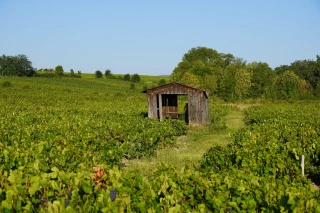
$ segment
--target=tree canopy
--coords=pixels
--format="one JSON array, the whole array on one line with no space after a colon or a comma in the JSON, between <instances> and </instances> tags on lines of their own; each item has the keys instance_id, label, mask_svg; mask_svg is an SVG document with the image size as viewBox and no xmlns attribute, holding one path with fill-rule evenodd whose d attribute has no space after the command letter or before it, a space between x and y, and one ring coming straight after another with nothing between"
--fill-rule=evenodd
<instances>
[{"instance_id":1,"label":"tree canopy","mask_svg":"<svg viewBox=\"0 0 320 213\"><path fill-rule=\"evenodd\" d=\"M103 76L102 72L100 70L96 70L95 73L96 78L102 78Z\"/></svg>"},{"instance_id":2,"label":"tree canopy","mask_svg":"<svg viewBox=\"0 0 320 213\"><path fill-rule=\"evenodd\" d=\"M243 59L235 56L229 53L220 53L216 50L205 47L196 47L191 49L183 55L182 59L174 69L170 77L170 82L179 82L187 85L204 89L210 92L211 96L218 97L224 100L238 100L246 98L286 99L297 98L312 93L319 97L320 85L319 81L320 77L320 56L316 55L316 60L298 60L288 65L282 65L273 69L265 62L256 62L248 63Z\"/></svg>"},{"instance_id":3,"label":"tree canopy","mask_svg":"<svg viewBox=\"0 0 320 213\"><path fill-rule=\"evenodd\" d=\"M26 55L20 55L22 54L14 56L10 56L2 55L0 58L0 75L3 76L32 76L35 72L34 68L32 67L32 63L28 58Z\"/></svg>"},{"instance_id":4,"label":"tree canopy","mask_svg":"<svg viewBox=\"0 0 320 213\"><path fill-rule=\"evenodd\" d=\"M64 74L64 70L62 66L61 65L57 65L59 66L56 66L55 71L56 75L61 76Z\"/></svg>"}]
</instances>

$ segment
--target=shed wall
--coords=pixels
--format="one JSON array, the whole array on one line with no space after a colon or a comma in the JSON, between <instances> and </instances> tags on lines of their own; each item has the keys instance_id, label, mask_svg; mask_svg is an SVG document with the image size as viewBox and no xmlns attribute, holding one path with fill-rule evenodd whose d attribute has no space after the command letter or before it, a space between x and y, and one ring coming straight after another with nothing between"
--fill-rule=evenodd
<instances>
[{"instance_id":1,"label":"shed wall","mask_svg":"<svg viewBox=\"0 0 320 213\"><path fill-rule=\"evenodd\" d=\"M210 122L209 104L208 95L205 91L198 89L186 86L177 83L173 83L164 86L148 90L147 92L148 100L148 118L158 118L161 120L163 119L162 112L162 95L168 94L169 95L188 95L188 116L189 124L196 125L209 124Z\"/></svg>"}]
</instances>

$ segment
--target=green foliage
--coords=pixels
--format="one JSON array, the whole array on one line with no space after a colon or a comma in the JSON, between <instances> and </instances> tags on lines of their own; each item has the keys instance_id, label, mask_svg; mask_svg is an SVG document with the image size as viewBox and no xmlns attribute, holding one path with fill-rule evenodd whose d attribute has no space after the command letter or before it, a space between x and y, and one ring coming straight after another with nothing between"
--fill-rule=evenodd
<instances>
[{"instance_id":1,"label":"green foliage","mask_svg":"<svg viewBox=\"0 0 320 213\"><path fill-rule=\"evenodd\" d=\"M28 59L26 55L9 56L3 55L0 58L0 75L3 76L28 76L28 77L32 76L35 72L34 68L32 66L32 62Z\"/></svg>"},{"instance_id":2,"label":"green foliage","mask_svg":"<svg viewBox=\"0 0 320 213\"><path fill-rule=\"evenodd\" d=\"M305 167L307 175L319 178L319 164L320 149L319 142L320 122L319 103L268 105L250 108L244 113L247 126L232 134L232 144L223 147L217 146L209 150L202 159L200 168L185 167L179 171L169 166L162 165L146 176L141 176L138 171L119 170L123 165L123 159L140 158L155 155L157 149L174 145L177 137L186 133L186 126L182 121L166 119L161 122L142 117L147 107L144 94L128 88L128 83L121 80L111 79L107 81L100 81L92 75L91 79L86 76L81 79L59 78L9 78L15 87L0 94L0 173L0 212L7 212L237 212L316 212L320 210L320 192L314 188L309 180L301 176L299 157L304 154L306 158ZM211 105L211 118L218 124L223 124L223 118L231 107ZM96 170L97 166L103 172L98 180ZM29 86L28 90L22 90L24 86Z\"/></svg>"},{"instance_id":3,"label":"green foliage","mask_svg":"<svg viewBox=\"0 0 320 213\"><path fill-rule=\"evenodd\" d=\"M320 147L318 142L320 138L319 131L319 124L320 113L314 113L319 107L319 103L316 104L272 105L250 108L246 112L246 116L245 121L247 126L234 133L232 143L225 147L217 146L210 149L204 156L202 160L200 170L206 172L217 174L225 176L224 182L231 183L235 181L239 181L237 186L231 190L231 198L242 197L245 193L245 197L250 197L256 203L257 211L268 210L272 209L276 211L287 209L291 211L314 211L320 207L318 202L314 203L315 200L319 199L320 192L314 189L310 181L301 175L300 159L301 155L305 155L305 173L316 180L320 178ZM308 209L310 200L312 200L313 210ZM294 196L293 194L300 195L305 194L308 198ZM248 188L247 181L251 182L250 186L255 188ZM243 209L244 205L239 208Z\"/></svg>"},{"instance_id":4,"label":"green foliage","mask_svg":"<svg viewBox=\"0 0 320 213\"><path fill-rule=\"evenodd\" d=\"M201 84L203 89L209 92L211 96L216 93L218 85L217 78L218 77L214 74L208 75L210 74L206 74L203 79Z\"/></svg>"},{"instance_id":5,"label":"green foliage","mask_svg":"<svg viewBox=\"0 0 320 213\"><path fill-rule=\"evenodd\" d=\"M230 108L226 106L223 106L211 104L210 107L210 127L214 129L220 130L227 129L226 122L225 116L230 112Z\"/></svg>"},{"instance_id":6,"label":"green foliage","mask_svg":"<svg viewBox=\"0 0 320 213\"><path fill-rule=\"evenodd\" d=\"M96 70L98 71L95 71L95 74L96 78L102 78L103 76L102 72L100 70Z\"/></svg>"},{"instance_id":7,"label":"green foliage","mask_svg":"<svg viewBox=\"0 0 320 213\"><path fill-rule=\"evenodd\" d=\"M108 69L106 70L105 71L105 77L108 78L113 78L113 76L111 72L112 71Z\"/></svg>"},{"instance_id":8,"label":"green foliage","mask_svg":"<svg viewBox=\"0 0 320 213\"><path fill-rule=\"evenodd\" d=\"M170 82L178 82L210 91L210 93L226 101L230 101L241 100L246 98L279 99L289 99L296 98L306 99L304 98L312 99L312 93L317 94L316 90L318 82L320 78L320 58L318 55L316 61L310 60L296 61L290 65L283 65L278 67L273 70L267 63L261 62L253 62L249 64L241 58L235 57L231 54L220 53L213 49L204 47L191 48L183 57L173 71L170 77ZM294 83L293 75L287 73L290 71L299 78L300 86ZM289 77L291 80L284 80L284 77ZM295 86L288 84L295 84Z\"/></svg>"},{"instance_id":9,"label":"green foliage","mask_svg":"<svg viewBox=\"0 0 320 213\"><path fill-rule=\"evenodd\" d=\"M131 80L130 74L125 74L123 78L124 81L130 81L130 78Z\"/></svg>"},{"instance_id":10,"label":"green foliage","mask_svg":"<svg viewBox=\"0 0 320 213\"><path fill-rule=\"evenodd\" d=\"M140 76L138 74L134 74L131 79L131 81L135 83L139 83L141 80Z\"/></svg>"},{"instance_id":11,"label":"green foliage","mask_svg":"<svg viewBox=\"0 0 320 213\"><path fill-rule=\"evenodd\" d=\"M70 69L70 72L71 76L74 76L75 74L73 69Z\"/></svg>"},{"instance_id":12,"label":"green foliage","mask_svg":"<svg viewBox=\"0 0 320 213\"><path fill-rule=\"evenodd\" d=\"M56 66L55 70L55 74L59 76L62 76L64 73L63 67L61 65L57 65L59 66Z\"/></svg>"},{"instance_id":13,"label":"green foliage","mask_svg":"<svg viewBox=\"0 0 320 213\"><path fill-rule=\"evenodd\" d=\"M197 88L201 85L200 84L199 80L197 76L191 73L187 72L185 72L182 77L180 81L181 83L186 85L189 86Z\"/></svg>"},{"instance_id":14,"label":"green foliage","mask_svg":"<svg viewBox=\"0 0 320 213\"><path fill-rule=\"evenodd\" d=\"M249 93L250 97L255 98L259 98L263 97L267 98L271 98L271 97L267 95L269 94L274 82L275 74L275 73L272 69L267 63L259 62L254 62L252 63L247 65L248 70L251 74L251 86L249 89ZM279 71L279 75L285 71Z\"/></svg>"},{"instance_id":15,"label":"green foliage","mask_svg":"<svg viewBox=\"0 0 320 213\"><path fill-rule=\"evenodd\" d=\"M318 97L320 97L320 80L317 84L316 90L315 91L315 95Z\"/></svg>"},{"instance_id":16,"label":"green foliage","mask_svg":"<svg viewBox=\"0 0 320 213\"><path fill-rule=\"evenodd\" d=\"M166 84L166 80L164 79L160 79L158 83L158 86L161 86Z\"/></svg>"},{"instance_id":17,"label":"green foliage","mask_svg":"<svg viewBox=\"0 0 320 213\"><path fill-rule=\"evenodd\" d=\"M287 71L277 76L276 80L275 85L276 94L278 99L293 99L298 97L299 87L300 82L300 78L291 71Z\"/></svg>"},{"instance_id":18,"label":"green foliage","mask_svg":"<svg viewBox=\"0 0 320 213\"><path fill-rule=\"evenodd\" d=\"M246 69L242 68L235 70L235 83L234 87L235 93L236 98L241 100L244 96L245 98L248 93L251 86L251 78L250 74Z\"/></svg>"}]
</instances>

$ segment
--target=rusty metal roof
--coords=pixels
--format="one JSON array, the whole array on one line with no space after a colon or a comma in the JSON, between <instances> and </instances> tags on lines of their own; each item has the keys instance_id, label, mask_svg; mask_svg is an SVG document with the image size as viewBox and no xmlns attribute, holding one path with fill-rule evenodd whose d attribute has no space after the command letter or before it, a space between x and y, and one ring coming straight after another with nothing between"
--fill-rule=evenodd
<instances>
[{"instance_id":1,"label":"rusty metal roof","mask_svg":"<svg viewBox=\"0 0 320 213\"><path fill-rule=\"evenodd\" d=\"M189 91L189 92L194 91L199 92L203 92L207 98L208 96L208 92L204 90L197 88L191 87L177 82L174 82L167 84L152 88L148 89L144 91L143 92L143 93L147 93L160 91L164 91L172 89L172 86L177 86L183 89L185 89Z\"/></svg>"}]
</instances>

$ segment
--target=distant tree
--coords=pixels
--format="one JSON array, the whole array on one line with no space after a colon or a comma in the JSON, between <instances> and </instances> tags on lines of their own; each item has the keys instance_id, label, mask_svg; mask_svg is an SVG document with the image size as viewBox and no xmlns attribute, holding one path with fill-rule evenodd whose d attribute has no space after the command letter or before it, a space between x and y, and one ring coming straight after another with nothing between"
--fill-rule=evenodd
<instances>
[{"instance_id":1,"label":"distant tree","mask_svg":"<svg viewBox=\"0 0 320 213\"><path fill-rule=\"evenodd\" d=\"M32 76L35 72L35 71L30 60L29 61L26 55L9 56L3 55L0 58L0 75L5 76Z\"/></svg>"},{"instance_id":2,"label":"distant tree","mask_svg":"<svg viewBox=\"0 0 320 213\"><path fill-rule=\"evenodd\" d=\"M105 69L105 77L107 78L111 78L112 76L111 70L107 69L106 71Z\"/></svg>"},{"instance_id":3,"label":"distant tree","mask_svg":"<svg viewBox=\"0 0 320 213\"><path fill-rule=\"evenodd\" d=\"M96 78L102 78L103 75L101 71L99 70L98 70L94 72L96 73L95 74Z\"/></svg>"},{"instance_id":4,"label":"distant tree","mask_svg":"<svg viewBox=\"0 0 320 213\"><path fill-rule=\"evenodd\" d=\"M59 66L56 66L55 71L56 75L62 76L64 72L63 67L61 65L57 65Z\"/></svg>"},{"instance_id":5,"label":"distant tree","mask_svg":"<svg viewBox=\"0 0 320 213\"><path fill-rule=\"evenodd\" d=\"M74 76L75 74L73 69L70 69L71 76Z\"/></svg>"},{"instance_id":6,"label":"distant tree","mask_svg":"<svg viewBox=\"0 0 320 213\"><path fill-rule=\"evenodd\" d=\"M134 74L131 79L132 82L139 83L141 80L140 76L138 74Z\"/></svg>"},{"instance_id":7,"label":"distant tree","mask_svg":"<svg viewBox=\"0 0 320 213\"><path fill-rule=\"evenodd\" d=\"M158 83L159 86L165 85L166 83L165 79L160 79Z\"/></svg>"},{"instance_id":8,"label":"distant tree","mask_svg":"<svg viewBox=\"0 0 320 213\"><path fill-rule=\"evenodd\" d=\"M78 75L81 75L81 71L79 69L78 71Z\"/></svg>"},{"instance_id":9,"label":"distant tree","mask_svg":"<svg viewBox=\"0 0 320 213\"><path fill-rule=\"evenodd\" d=\"M125 74L123 78L124 81L130 81L130 74Z\"/></svg>"}]
</instances>

